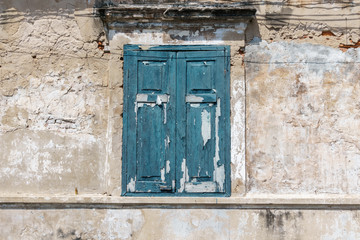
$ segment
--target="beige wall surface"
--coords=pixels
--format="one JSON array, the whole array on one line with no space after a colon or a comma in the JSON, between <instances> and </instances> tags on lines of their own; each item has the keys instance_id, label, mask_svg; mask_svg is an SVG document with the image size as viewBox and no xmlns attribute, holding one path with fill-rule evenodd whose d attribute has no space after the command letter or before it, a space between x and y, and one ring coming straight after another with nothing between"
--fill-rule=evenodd
<instances>
[{"instance_id":1,"label":"beige wall surface","mask_svg":"<svg viewBox=\"0 0 360 240\"><path fill-rule=\"evenodd\" d=\"M45 4L41 1L21 4L17 1L6 1L0 5L1 10L0 45L1 62L0 101L0 135L1 149L0 153L1 191L7 193L74 193L74 189L78 188L87 193L97 193L103 189L105 184L104 180L106 151L107 117L109 89L106 82L108 63L108 58L98 47L98 41L105 37L101 21L89 16L89 10L84 12L85 5L74 1L74 6L64 2L50 1Z\"/></svg>"},{"instance_id":2,"label":"beige wall surface","mask_svg":"<svg viewBox=\"0 0 360 240\"><path fill-rule=\"evenodd\" d=\"M334 1L212 1L175 1L191 6L202 6L214 4L238 4L258 10L253 20L184 22L178 21L138 25L136 21L104 22L97 15L96 7L116 6L119 2L144 4L144 1L108 1L87 1L83 0L17 1L0 0L0 200L1 204L0 217L1 239L68 239L169 239L171 233L174 239L212 239L243 239L359 239L358 212L342 208L341 202L336 210L297 210L293 205L291 210L254 210L226 209L226 202L221 206L225 209L198 209L195 201L189 205L195 209L161 209L107 209L65 208L66 200L59 201L54 197L89 197L77 200L86 205L100 197L103 204L113 197L119 198L121 191L121 172L123 89L122 73L124 44L159 45L219 44L231 46L231 196L228 203L234 205L239 198L242 207L251 204L254 195L261 195L263 199L285 199L289 197L307 197L307 201L294 203L305 207L313 198L316 203L328 195L358 199L360 175L360 147L358 134L360 110L359 94L360 66L360 0ZM35 195L48 207L26 209L26 203ZM170 4L174 1L146 1L146 5ZM271 208L271 203L264 201L260 208ZM356 209L360 206L355 200L351 206ZM241 202L241 198L248 198L247 203ZM17 204L8 206L13 201Z\"/></svg>"},{"instance_id":3,"label":"beige wall surface","mask_svg":"<svg viewBox=\"0 0 360 240\"><path fill-rule=\"evenodd\" d=\"M346 52L329 47L310 44L272 43L261 42L247 47L246 65L247 81L247 162L249 178L248 187L249 192L290 193L339 193L358 194L360 190L359 185L360 160L358 135L360 110L358 104L360 72L360 49L351 49Z\"/></svg>"},{"instance_id":4,"label":"beige wall surface","mask_svg":"<svg viewBox=\"0 0 360 240\"><path fill-rule=\"evenodd\" d=\"M0 218L1 236L3 240L18 239L68 239L95 239L104 240L127 239L138 239L145 240L154 239L165 240L172 239L176 240L180 239L197 240L217 239L276 240L297 239L301 240L360 239L360 228L359 211L340 210L336 211L330 210L319 211L315 210L273 210L193 209L139 209L135 210L121 209L63 209L49 210L33 209L25 211L21 209L13 209L11 210L1 210Z\"/></svg>"}]
</instances>

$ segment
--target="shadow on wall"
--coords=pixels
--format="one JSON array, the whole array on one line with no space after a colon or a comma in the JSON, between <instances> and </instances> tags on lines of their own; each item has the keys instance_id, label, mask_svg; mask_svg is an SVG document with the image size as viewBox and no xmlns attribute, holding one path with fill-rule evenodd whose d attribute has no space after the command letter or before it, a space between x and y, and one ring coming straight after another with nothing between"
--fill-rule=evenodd
<instances>
[{"instance_id":1,"label":"shadow on wall","mask_svg":"<svg viewBox=\"0 0 360 240\"><path fill-rule=\"evenodd\" d=\"M3 12L6 10L14 8L20 12L26 12L56 10L62 9L67 10L78 10L95 7L116 5L125 3L132 4L152 4L167 3L171 4L186 3L194 3L199 2L204 3L204 1L198 0L122 0L46 0L48 1L40 0L0 0L0 11ZM271 1L249 0L241 1L244 5L255 7L265 6L284 7L286 12L286 7L298 7L306 9L327 9L326 4L330 3L333 4L339 4L331 6L332 9L338 8L342 9L347 8L352 8L360 6L360 3L357 3L352 0L343 1L341 0L327 0L303 3L303 1ZM223 3L234 3L234 0L213 1L210 0L206 2Z\"/></svg>"},{"instance_id":2,"label":"shadow on wall","mask_svg":"<svg viewBox=\"0 0 360 240\"><path fill-rule=\"evenodd\" d=\"M0 25L12 24L20 22L25 21L24 17L31 17L26 19L27 23L45 16L68 17L73 14L77 11L76 16L79 17L94 17L93 13L88 11L86 12L82 10L89 9L95 7L100 4L98 0L49 0L45 1L41 0L0 0Z\"/></svg>"},{"instance_id":3,"label":"shadow on wall","mask_svg":"<svg viewBox=\"0 0 360 240\"><path fill-rule=\"evenodd\" d=\"M259 24L257 20L256 15L255 18L249 22L249 23L245 32L245 39L246 45L250 44L250 43L254 44L254 42L257 38L260 42L261 40L261 35L259 27Z\"/></svg>"},{"instance_id":4,"label":"shadow on wall","mask_svg":"<svg viewBox=\"0 0 360 240\"><path fill-rule=\"evenodd\" d=\"M339 38L338 41L343 49L358 47L360 43L358 36L358 27L356 23L360 20L359 13L346 12L346 17L341 16L337 13L332 12L320 13L314 11L326 9L329 10L329 3L332 3L331 8L333 10L342 9L340 10L352 9L360 6L356 1L350 0L343 1L337 0L326 0L309 3L302 3L302 1L293 1L289 2L279 1L271 1L248 0L240 2L244 6L257 9L256 18L251 21L246 30L246 44L252 43L253 39L263 39L267 41L275 40L277 35L284 40L303 39L324 36L330 39ZM192 3L199 2L204 3L204 1L194 0L189 1L187 0L178 1L170 0L51 0L47 1L39 0L0 0L0 25L10 24L23 21L31 22L35 19L46 16L69 17L69 15L75 13L77 18L89 18L94 16L94 12L81 10L107 6L114 6L125 3L144 4L152 4L167 3L171 4ZM210 32L205 34L204 38L211 37L212 39L217 38L211 31L222 26L215 26ZM218 39L221 40L241 40L231 32L226 39ZM261 36L260 32L265 32L259 29L260 26L272 32L266 36ZM208 0L214 4L225 3L234 3L234 1L228 0L215 2ZM177 40L190 40L180 36L173 37ZM305 10L299 13L299 9ZM24 16L30 17L25 20ZM158 30L162 32L163 28Z\"/></svg>"},{"instance_id":5,"label":"shadow on wall","mask_svg":"<svg viewBox=\"0 0 360 240\"><path fill-rule=\"evenodd\" d=\"M19 12L25 12L30 13L40 11L56 11L61 9L64 10L68 10L72 11L76 10L80 10L93 7L97 4L103 1L95 0L46 0L48 1L40 0L0 0L0 10L2 13L7 12L10 8Z\"/></svg>"}]
</instances>

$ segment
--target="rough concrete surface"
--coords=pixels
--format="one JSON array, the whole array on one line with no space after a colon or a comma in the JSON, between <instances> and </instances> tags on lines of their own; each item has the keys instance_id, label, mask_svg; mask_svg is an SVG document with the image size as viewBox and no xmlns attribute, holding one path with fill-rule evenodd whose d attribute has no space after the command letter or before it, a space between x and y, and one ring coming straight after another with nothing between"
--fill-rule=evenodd
<instances>
[{"instance_id":1,"label":"rough concrete surface","mask_svg":"<svg viewBox=\"0 0 360 240\"><path fill-rule=\"evenodd\" d=\"M250 192L305 193L347 193L352 194L359 193L359 144L357 135L359 110L357 98L358 94L360 74L360 49L351 49L344 53L340 50L328 47L308 44L270 43L262 42L247 47L246 66L247 78L247 162L249 178L248 187Z\"/></svg>"},{"instance_id":2,"label":"rough concrete surface","mask_svg":"<svg viewBox=\"0 0 360 240\"><path fill-rule=\"evenodd\" d=\"M69 209L44 210L34 209L25 210L17 209L1 210L0 219L0 226L2 230L2 239L105 239L141 239L152 240L159 239L163 240L174 239L204 240L209 239L277 239L302 239L307 240L324 239L345 239L352 240L359 239L359 225L359 211L336 211L328 210L324 211L308 210L251 210L179 209L143 209L139 210Z\"/></svg>"}]
</instances>

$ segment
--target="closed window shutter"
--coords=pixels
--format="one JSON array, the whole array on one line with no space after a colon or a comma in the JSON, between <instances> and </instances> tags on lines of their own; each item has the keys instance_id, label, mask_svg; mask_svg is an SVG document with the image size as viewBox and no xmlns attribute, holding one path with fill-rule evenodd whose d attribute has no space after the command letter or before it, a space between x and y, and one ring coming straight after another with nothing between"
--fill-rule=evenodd
<instances>
[{"instance_id":1,"label":"closed window shutter","mask_svg":"<svg viewBox=\"0 0 360 240\"><path fill-rule=\"evenodd\" d=\"M182 178L178 187L179 191L187 193L225 192L225 163L222 156L223 140L223 132L224 124L221 120L222 109L224 105L221 101L225 99L224 90L225 82L224 67L224 51L192 51L190 52L179 52L177 65L178 73L177 105L178 119L181 123L177 125L181 135L178 139L177 156L178 162L180 159L182 168L178 171Z\"/></svg>"},{"instance_id":2,"label":"closed window shutter","mask_svg":"<svg viewBox=\"0 0 360 240\"><path fill-rule=\"evenodd\" d=\"M174 53L169 52L145 51L131 51L125 58L126 65L125 67L128 71L126 83L127 91L127 129L126 148L130 148L126 151L127 167L127 192L147 192L158 193L164 191L174 191L173 182L175 170L175 157L174 150L175 144L171 140L175 137L174 120L174 94L175 89L170 86L175 84L175 70Z\"/></svg>"},{"instance_id":3,"label":"closed window shutter","mask_svg":"<svg viewBox=\"0 0 360 240\"><path fill-rule=\"evenodd\" d=\"M123 142L123 194L179 194L183 195L206 194L223 194L229 192L229 147L230 143L229 132L229 81L227 77L228 69L228 48L216 47L200 51L183 49L178 47L174 50L142 50L133 46L124 51L124 119Z\"/></svg>"}]
</instances>

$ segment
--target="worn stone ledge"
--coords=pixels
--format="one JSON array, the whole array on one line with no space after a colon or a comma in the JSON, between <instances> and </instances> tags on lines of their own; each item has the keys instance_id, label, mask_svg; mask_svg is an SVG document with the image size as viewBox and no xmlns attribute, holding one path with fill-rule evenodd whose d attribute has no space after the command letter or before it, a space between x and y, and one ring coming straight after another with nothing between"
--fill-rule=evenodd
<instances>
[{"instance_id":1,"label":"worn stone ledge","mask_svg":"<svg viewBox=\"0 0 360 240\"><path fill-rule=\"evenodd\" d=\"M151 20L152 21L157 20L166 21L180 19L181 21L206 20L216 20L220 19L229 21L234 20L248 20L255 17L256 9L245 4L238 3L228 4L204 4L198 3L200 4L144 4L121 4L113 6L104 6L96 8L97 13L104 21L109 22L123 21L128 20L147 21Z\"/></svg>"},{"instance_id":2,"label":"worn stone ledge","mask_svg":"<svg viewBox=\"0 0 360 240\"><path fill-rule=\"evenodd\" d=\"M360 209L360 195L307 195L265 195L248 195L244 197L222 197L218 198L214 197L127 197L113 196L91 195L86 195L68 196L64 195L58 196L42 195L20 196L0 196L0 208L4 209L11 208L209 208L234 209L238 208L251 209L267 209L265 208L292 209Z\"/></svg>"}]
</instances>

